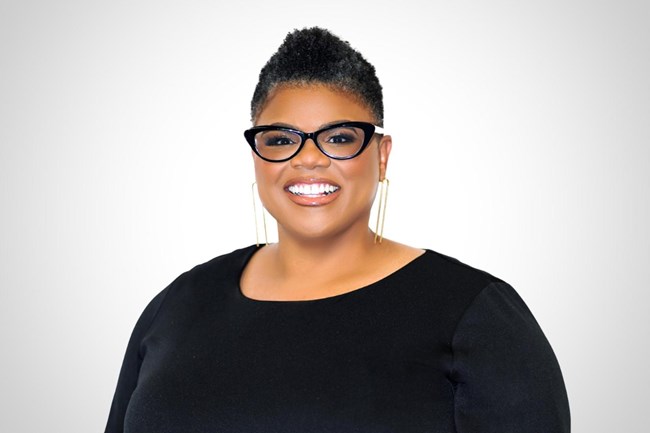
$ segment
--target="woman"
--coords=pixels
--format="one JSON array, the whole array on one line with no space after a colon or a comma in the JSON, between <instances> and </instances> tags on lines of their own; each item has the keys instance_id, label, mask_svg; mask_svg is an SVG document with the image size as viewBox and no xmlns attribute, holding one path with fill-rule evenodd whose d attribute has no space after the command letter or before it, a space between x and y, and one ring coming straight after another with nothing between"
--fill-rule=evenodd
<instances>
[{"instance_id":1,"label":"woman","mask_svg":"<svg viewBox=\"0 0 650 433\"><path fill-rule=\"evenodd\" d=\"M180 276L148 305L135 328L126 353L106 432L439 432L482 433L569 432L569 410L562 376L550 346L529 310L511 287L499 279L433 251L413 248L385 239L368 228L370 210L380 182L384 181L392 143L389 135L382 134L383 110L381 87L372 66L350 46L325 30L314 28L292 32L262 70L252 101L253 127L244 134L252 149L260 200L278 222L278 244L251 246L216 258Z\"/></svg>"}]
</instances>

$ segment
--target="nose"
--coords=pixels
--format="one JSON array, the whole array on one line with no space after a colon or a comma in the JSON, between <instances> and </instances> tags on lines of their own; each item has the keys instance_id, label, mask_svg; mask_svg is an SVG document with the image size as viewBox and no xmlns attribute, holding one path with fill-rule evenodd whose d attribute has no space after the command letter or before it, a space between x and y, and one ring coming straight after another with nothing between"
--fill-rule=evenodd
<instances>
[{"instance_id":1,"label":"nose","mask_svg":"<svg viewBox=\"0 0 650 433\"><path fill-rule=\"evenodd\" d=\"M292 166L297 168L298 167L313 169L317 167L326 167L330 165L331 161L329 157L322 152L311 138L308 138L299 153L290 160Z\"/></svg>"}]
</instances>

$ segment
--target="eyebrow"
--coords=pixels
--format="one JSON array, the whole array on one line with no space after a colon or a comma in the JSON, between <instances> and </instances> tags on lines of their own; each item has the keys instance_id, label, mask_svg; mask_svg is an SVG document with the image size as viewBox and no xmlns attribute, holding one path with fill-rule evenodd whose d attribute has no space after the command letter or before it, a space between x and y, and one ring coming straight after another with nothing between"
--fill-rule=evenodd
<instances>
[{"instance_id":1,"label":"eyebrow","mask_svg":"<svg viewBox=\"0 0 650 433\"><path fill-rule=\"evenodd\" d=\"M317 129L315 130L319 130L336 124L348 122L350 122L353 120L345 119L341 119L339 120L331 121L324 124L319 125ZM275 126L288 128L297 130L301 130L300 129L293 125L287 123L281 122L275 122L269 125L270 126ZM258 125L256 126L260 126L262 125Z\"/></svg>"}]
</instances>

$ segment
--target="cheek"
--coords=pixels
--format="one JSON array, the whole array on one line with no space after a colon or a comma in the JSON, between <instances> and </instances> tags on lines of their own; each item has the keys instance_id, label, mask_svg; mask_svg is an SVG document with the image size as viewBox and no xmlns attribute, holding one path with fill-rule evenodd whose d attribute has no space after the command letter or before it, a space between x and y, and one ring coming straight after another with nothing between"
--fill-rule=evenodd
<instances>
[{"instance_id":1,"label":"cheek","mask_svg":"<svg viewBox=\"0 0 650 433\"><path fill-rule=\"evenodd\" d=\"M373 200L377 189L379 178L379 160L377 155L370 153L348 161L350 164L343 170L345 174L346 180L356 185L358 192L357 196L359 200Z\"/></svg>"},{"instance_id":2,"label":"cheek","mask_svg":"<svg viewBox=\"0 0 650 433\"><path fill-rule=\"evenodd\" d=\"M367 149L360 155L352 159L345 161L345 165L341 165L341 169L346 173L346 177L363 178L372 178L374 175L378 180L379 170L379 163L380 159L377 147L371 143Z\"/></svg>"},{"instance_id":3,"label":"cheek","mask_svg":"<svg viewBox=\"0 0 650 433\"><path fill-rule=\"evenodd\" d=\"M267 208L272 204L272 200L270 198L270 193L275 183L275 180L279 178L282 164L274 164L263 161L256 157L254 164L255 178L257 185L257 190L263 205Z\"/></svg>"}]
</instances>

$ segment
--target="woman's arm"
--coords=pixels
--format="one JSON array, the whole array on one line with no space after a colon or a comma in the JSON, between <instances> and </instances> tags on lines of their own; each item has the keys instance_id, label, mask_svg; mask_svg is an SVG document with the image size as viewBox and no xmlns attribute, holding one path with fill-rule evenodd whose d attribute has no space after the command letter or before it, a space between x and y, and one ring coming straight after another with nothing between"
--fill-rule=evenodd
<instances>
[{"instance_id":1,"label":"woman's arm","mask_svg":"<svg viewBox=\"0 0 650 433\"><path fill-rule=\"evenodd\" d=\"M133 331L127 347L120 373L117 386L112 403L105 431L105 433L122 433L124 429L124 421L126 412L131 396L137 385L140 368L144 354L141 350L141 344L169 289L168 287L156 296L145 309L137 322Z\"/></svg>"},{"instance_id":2,"label":"woman's arm","mask_svg":"<svg viewBox=\"0 0 650 433\"><path fill-rule=\"evenodd\" d=\"M567 396L560 368L551 347L535 319L519 295L506 283L499 282L491 284L480 293L467 310L457 327L452 344L454 358L452 376L455 392L455 415L457 431L461 433L570 433L570 416Z\"/></svg>"}]
</instances>

